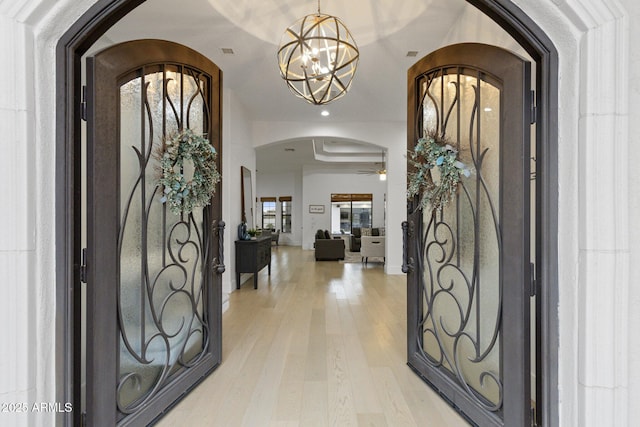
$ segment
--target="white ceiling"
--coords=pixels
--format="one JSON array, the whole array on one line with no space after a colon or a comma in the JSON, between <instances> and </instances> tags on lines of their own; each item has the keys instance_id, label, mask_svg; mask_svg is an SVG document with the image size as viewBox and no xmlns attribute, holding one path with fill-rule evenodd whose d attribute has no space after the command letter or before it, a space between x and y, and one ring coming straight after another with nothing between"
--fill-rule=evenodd
<instances>
[{"instance_id":1,"label":"white ceiling","mask_svg":"<svg viewBox=\"0 0 640 427\"><path fill-rule=\"evenodd\" d=\"M365 142L333 138L315 138L311 139L297 139L269 145L268 147L262 147L257 150L257 172L279 172L295 170L300 170L305 166L310 166L317 169L322 168L348 169L354 171L373 171L381 169L384 158L383 149Z\"/></svg>"},{"instance_id":2,"label":"white ceiling","mask_svg":"<svg viewBox=\"0 0 640 427\"><path fill-rule=\"evenodd\" d=\"M309 104L290 93L278 70L276 52L282 35L287 27L303 16L317 11L317 0L169 0L147 0L113 27L105 36L113 42L144 38L166 39L186 45L204 54L223 70L223 86L236 94L252 121L272 121L332 122L339 126L341 122L397 122L406 120L406 71L416 60L439 47L467 3L466 0L351 0L347 1L325 0L321 1L321 12L339 17L349 29L360 49L360 61L349 94L324 107ZM285 145L296 148L296 152L286 151L295 160L290 164L296 168L307 162L313 163L311 140L296 140L296 134L288 142L258 149L257 170L266 170L265 161L282 154ZM233 48L234 55L222 53L223 48ZM407 51L418 51L417 57L407 57ZM324 108L330 112L329 118L319 114ZM337 145L343 142L335 137L330 143ZM352 140L345 147L354 146Z\"/></svg>"}]
</instances>

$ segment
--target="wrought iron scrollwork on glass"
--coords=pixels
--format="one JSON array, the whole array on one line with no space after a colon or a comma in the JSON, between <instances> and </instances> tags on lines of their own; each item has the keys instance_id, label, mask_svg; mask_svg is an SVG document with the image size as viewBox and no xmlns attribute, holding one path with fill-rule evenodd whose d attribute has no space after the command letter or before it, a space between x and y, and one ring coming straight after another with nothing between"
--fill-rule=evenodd
<instances>
[{"instance_id":1,"label":"wrought iron scrollwork on glass","mask_svg":"<svg viewBox=\"0 0 640 427\"><path fill-rule=\"evenodd\" d=\"M419 349L425 363L448 372L450 377L479 405L489 411L500 411L503 399L500 346L502 283L500 273L501 233L497 207L499 196L499 121L500 89L483 75L471 69L453 68L438 70L424 76L418 113L424 132L436 130L458 144L457 149L464 163L472 166L476 173L461 181L456 199L441 211L423 212L422 237L416 240L417 271L424 273L420 276L422 308L418 329Z\"/></svg>"},{"instance_id":2,"label":"wrought iron scrollwork on glass","mask_svg":"<svg viewBox=\"0 0 640 427\"><path fill-rule=\"evenodd\" d=\"M118 287L118 326L120 335L119 377L117 389L117 407L122 414L132 414L144 407L164 387L174 374L194 366L205 357L211 334L205 308L210 285L209 272L213 264L211 235L223 232L224 222L218 223L214 229L206 230L205 209L197 209L187 215L172 215L160 200L162 188L157 185L158 163L153 152L167 132L187 127L205 135L209 130L208 80L199 71L186 67L166 64L139 70L134 78L122 85L120 91L121 121L121 217L118 244L120 267ZM224 269L221 250L217 269Z\"/></svg>"}]
</instances>

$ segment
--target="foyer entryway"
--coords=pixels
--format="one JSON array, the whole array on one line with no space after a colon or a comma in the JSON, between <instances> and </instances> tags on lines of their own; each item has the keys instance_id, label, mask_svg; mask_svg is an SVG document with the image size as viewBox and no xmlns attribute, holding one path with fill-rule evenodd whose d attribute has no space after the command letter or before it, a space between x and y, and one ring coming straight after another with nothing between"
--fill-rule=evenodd
<instances>
[{"instance_id":1,"label":"foyer entryway","mask_svg":"<svg viewBox=\"0 0 640 427\"><path fill-rule=\"evenodd\" d=\"M406 278L400 275L385 275L382 264L315 262L312 251L305 251L298 247L281 246L273 250L271 276L264 270L260 273L258 290L246 285L230 295L229 307L223 315L223 364L158 423L160 427L176 426L287 425L314 426L401 425L427 427L460 427L469 425L406 366Z\"/></svg>"},{"instance_id":2,"label":"foyer entryway","mask_svg":"<svg viewBox=\"0 0 640 427\"><path fill-rule=\"evenodd\" d=\"M115 0L107 4L106 0L104 9L95 8L83 15L60 40L58 47L59 73L60 101L57 107L59 114L58 121L60 132L58 136L60 163L58 167L60 182L57 198L60 207L57 218L59 235L69 237L60 245L59 300L60 320L58 328L61 344L61 362L56 366L57 372L65 381L59 394L67 401L75 390L73 386L75 373L70 368L74 366L71 349L75 341L73 324L68 313L78 313L77 305L70 298L73 281L80 265L79 230L73 227L73 218L77 218L77 207L74 197L80 185L78 181L79 160L74 150L80 127L80 109L75 102L81 98L79 58L97 38L111 25L144 0ZM556 95L554 81L556 66L554 52L541 30L525 15L509 2L499 2L503 9L491 8L496 1L487 0L474 2L480 9L501 23L505 29L515 35L519 34L523 47L534 54L539 67L540 85L543 90L539 96L540 104L551 107L541 113L544 125L541 129L538 162L547 162L553 158L554 149L546 145L554 143L555 131L554 122L547 119L554 117ZM543 355L543 363L551 361L551 380L548 388L552 404L558 400L554 399L555 381L554 346L548 346ZM551 239L549 260L546 251L541 251L548 262L540 271L551 278L550 283L554 283L553 237ZM551 196L545 199L541 197L541 209L552 215L555 199ZM551 165L551 177L542 183L547 195L553 187L555 166ZM549 224L543 220L541 230L552 237L555 224L553 217ZM70 424L70 415L64 421ZM552 327L556 319L552 317L551 321ZM550 299L553 307L553 293Z\"/></svg>"}]
</instances>

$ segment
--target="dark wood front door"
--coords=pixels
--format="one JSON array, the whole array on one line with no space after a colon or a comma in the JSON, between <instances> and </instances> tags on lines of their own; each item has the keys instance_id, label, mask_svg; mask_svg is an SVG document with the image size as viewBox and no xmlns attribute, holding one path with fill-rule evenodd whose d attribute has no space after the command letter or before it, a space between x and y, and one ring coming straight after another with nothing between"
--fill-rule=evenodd
<instances>
[{"instance_id":1,"label":"dark wood front door","mask_svg":"<svg viewBox=\"0 0 640 427\"><path fill-rule=\"evenodd\" d=\"M207 138L217 151L217 167L221 173L221 72L213 63L195 51L177 44L158 40L139 40L113 46L87 59L88 111L87 174L87 225L86 418L88 426L147 425L155 420L221 363L221 290L222 256L221 187L218 183L210 206L176 214L162 200L164 186L158 185L159 161L166 135L187 129Z\"/></svg>"},{"instance_id":2,"label":"dark wood front door","mask_svg":"<svg viewBox=\"0 0 640 427\"><path fill-rule=\"evenodd\" d=\"M424 379L437 390L471 422L480 426L530 427L531 423L530 296L530 64L513 54L497 47L468 43L443 48L420 60L408 73L408 150L413 151L420 138L430 134L438 136L440 142L445 138L457 152L458 159L471 170L469 177L463 175L454 198L441 210L422 204L419 195L409 203L407 230L408 268L408 364ZM408 162L409 178L416 172L416 165ZM434 170L433 178L437 186L440 178Z\"/></svg>"}]
</instances>

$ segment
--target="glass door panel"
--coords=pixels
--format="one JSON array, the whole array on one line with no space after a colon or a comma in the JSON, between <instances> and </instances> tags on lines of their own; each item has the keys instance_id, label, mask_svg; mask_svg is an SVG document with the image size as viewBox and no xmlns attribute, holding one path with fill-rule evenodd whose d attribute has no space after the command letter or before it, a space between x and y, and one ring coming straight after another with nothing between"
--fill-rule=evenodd
<instances>
[{"instance_id":1,"label":"glass door panel","mask_svg":"<svg viewBox=\"0 0 640 427\"><path fill-rule=\"evenodd\" d=\"M146 71L144 75L125 82L120 89L120 213L120 277L118 303L120 334L118 401L119 410L124 413L134 412L174 373L193 362L194 358L203 353L207 327L203 314L204 270L203 209L194 210L190 215L177 216L169 213L161 201L162 189L156 183L160 167L159 156L165 136L177 131L186 117L193 131L202 134L204 128L202 91L206 89L206 82L183 73L174 65L158 71ZM193 168L186 161L184 169L188 177Z\"/></svg>"},{"instance_id":2,"label":"glass door panel","mask_svg":"<svg viewBox=\"0 0 640 427\"><path fill-rule=\"evenodd\" d=\"M459 152L458 159L473 168L474 173L462 179L460 193L455 201L436 214L424 216L425 242L424 300L423 350L432 363L440 364L477 396L479 401L488 408L499 408L501 403L502 385L500 357L499 320L500 316L499 215L496 208L499 204L499 131L500 89L473 76L459 74L454 70L444 76L436 77L423 85L424 97L423 112L425 128L423 133L444 132ZM440 130L436 118L449 107L454 108Z\"/></svg>"},{"instance_id":3,"label":"glass door panel","mask_svg":"<svg viewBox=\"0 0 640 427\"><path fill-rule=\"evenodd\" d=\"M438 143L451 145L457 152L457 159L473 172L461 177L452 200L441 209L422 202L420 194L408 203L405 243L408 278L408 363L416 372L475 424L485 426L529 426L531 419L529 281L530 186L529 181L529 104L530 64L502 49L486 45L466 43L442 48L419 61L409 71L409 108L408 127L408 149L412 151L420 138L434 135ZM440 184L439 167L433 166L428 172L436 187ZM409 173L417 168L409 161Z\"/></svg>"},{"instance_id":4,"label":"glass door panel","mask_svg":"<svg viewBox=\"0 0 640 427\"><path fill-rule=\"evenodd\" d=\"M158 40L137 40L113 46L87 59L88 103L87 185L88 273L87 302L87 424L98 426L149 425L218 366L221 360L221 275L224 270L223 255L220 184L214 191L210 206L176 214L163 202L164 188L159 184L160 162L166 139L176 132L187 129L207 138L217 152L217 169L221 171L220 70L206 58L185 46ZM194 172L193 162L186 160L179 166L188 181Z\"/></svg>"}]
</instances>

